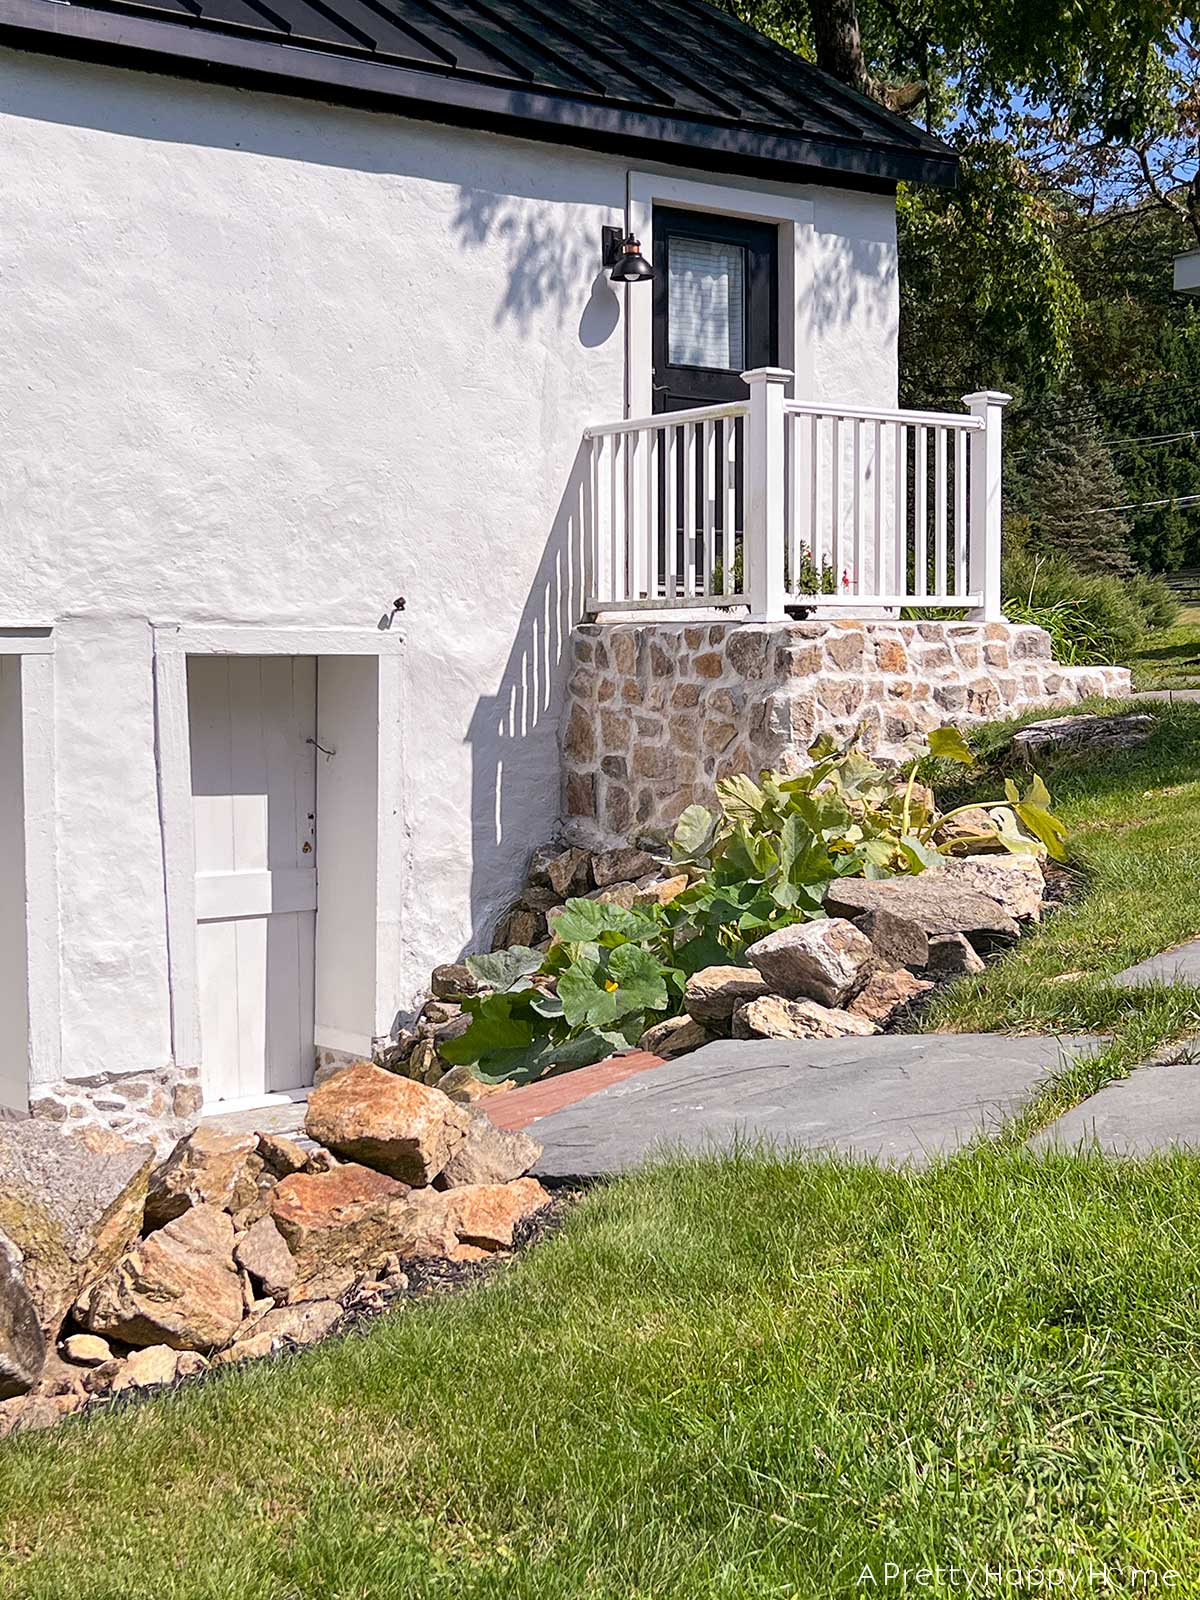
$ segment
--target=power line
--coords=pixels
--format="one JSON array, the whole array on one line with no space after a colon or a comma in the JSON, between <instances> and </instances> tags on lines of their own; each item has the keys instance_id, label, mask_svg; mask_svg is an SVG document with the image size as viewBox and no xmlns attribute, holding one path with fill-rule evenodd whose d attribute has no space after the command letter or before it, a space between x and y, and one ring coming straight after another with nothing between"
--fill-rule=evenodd
<instances>
[{"instance_id":1,"label":"power line","mask_svg":"<svg viewBox=\"0 0 1200 1600\"><path fill-rule=\"evenodd\" d=\"M1149 436L1101 440L1102 444L1109 448L1119 448L1129 446L1156 446L1193 438L1200 437L1200 429L1193 429L1182 432Z\"/></svg>"},{"instance_id":2,"label":"power line","mask_svg":"<svg viewBox=\"0 0 1200 1600\"><path fill-rule=\"evenodd\" d=\"M1200 503L1200 494L1157 500L1098 508L1094 508L1088 513L1094 515L1106 512L1120 512L1144 509L1194 505Z\"/></svg>"}]
</instances>

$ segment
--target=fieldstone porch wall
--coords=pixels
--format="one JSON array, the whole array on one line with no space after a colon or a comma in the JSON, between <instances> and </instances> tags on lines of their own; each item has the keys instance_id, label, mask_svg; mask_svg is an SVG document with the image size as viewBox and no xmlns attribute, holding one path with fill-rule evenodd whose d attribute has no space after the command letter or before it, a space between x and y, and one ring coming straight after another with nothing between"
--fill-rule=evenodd
<instances>
[{"instance_id":1,"label":"fieldstone porch wall","mask_svg":"<svg viewBox=\"0 0 1200 1600\"><path fill-rule=\"evenodd\" d=\"M728 621L585 624L575 628L562 739L565 817L580 836L615 837L671 825L687 804L711 800L715 780L733 773L799 767L814 736L826 730L845 737L860 728L863 748L886 758L903 759L914 736L944 723L968 724L1034 708L1055 708L1087 698L1129 694L1131 677L1126 669L1065 667L1055 663L1046 631L1007 623L838 621L762 625Z\"/></svg>"}]
</instances>

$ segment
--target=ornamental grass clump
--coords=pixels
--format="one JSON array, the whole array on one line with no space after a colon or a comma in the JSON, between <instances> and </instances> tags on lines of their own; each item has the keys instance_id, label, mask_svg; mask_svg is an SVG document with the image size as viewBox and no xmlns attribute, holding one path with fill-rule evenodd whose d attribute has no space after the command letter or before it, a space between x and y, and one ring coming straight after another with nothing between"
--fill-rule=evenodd
<instances>
[{"instance_id":1,"label":"ornamental grass clump","mask_svg":"<svg viewBox=\"0 0 1200 1600\"><path fill-rule=\"evenodd\" d=\"M825 896L841 877L884 878L927 871L951 850L975 843L1014 852L1065 856L1065 835L1042 779L1034 774L1024 793L1006 779L1004 801L941 812L922 778L934 758L972 764L975 758L957 730L943 727L929 734L926 748L901 767L882 767L857 750L855 738L841 744L824 734L808 749L810 764L801 774L763 773L757 783L740 773L716 783L718 814L696 804L682 812L671 843L674 872L688 875L688 886L667 904L626 909L594 898L571 899L554 918L548 948L520 947L466 959L483 993L462 999L470 1024L461 1035L439 1047L450 1064L470 1064L483 1080L526 1082L556 1071L586 1065L634 1045L649 1025L680 1013L688 977L711 965L745 965L747 946L787 925L823 917ZM946 825L969 814L987 825L978 835Z\"/></svg>"}]
</instances>

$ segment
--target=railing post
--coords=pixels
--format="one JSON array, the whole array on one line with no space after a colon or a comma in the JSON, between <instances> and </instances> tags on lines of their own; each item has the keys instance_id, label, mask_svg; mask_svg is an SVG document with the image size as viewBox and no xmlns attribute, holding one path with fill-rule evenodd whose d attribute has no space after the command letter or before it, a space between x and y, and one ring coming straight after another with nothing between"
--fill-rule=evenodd
<instances>
[{"instance_id":1,"label":"railing post","mask_svg":"<svg viewBox=\"0 0 1200 1600\"><path fill-rule=\"evenodd\" d=\"M785 621L785 551L786 529L785 502L785 461L786 453L784 388L794 375L786 369L763 367L740 374L749 388L748 443L745 485L744 582L750 598L750 618L756 621Z\"/></svg>"},{"instance_id":2,"label":"railing post","mask_svg":"<svg viewBox=\"0 0 1200 1600\"><path fill-rule=\"evenodd\" d=\"M971 431L970 452L969 561L968 582L969 590L981 594L982 604L970 614L975 620L994 621L1003 620L1001 564L1002 550L1002 429L1003 409L1013 397L999 391L979 391L963 396L963 402L974 416L982 420L984 427Z\"/></svg>"}]
</instances>

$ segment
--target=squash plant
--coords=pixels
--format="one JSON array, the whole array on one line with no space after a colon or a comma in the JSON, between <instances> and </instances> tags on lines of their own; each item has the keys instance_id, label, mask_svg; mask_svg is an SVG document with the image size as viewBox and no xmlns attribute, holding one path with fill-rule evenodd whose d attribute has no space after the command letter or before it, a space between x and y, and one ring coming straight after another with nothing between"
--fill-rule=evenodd
<instances>
[{"instance_id":1,"label":"squash plant","mask_svg":"<svg viewBox=\"0 0 1200 1600\"><path fill-rule=\"evenodd\" d=\"M919 780L929 756L969 763L975 758L955 728L941 728L928 735L927 749L901 768L879 766L847 743L823 735L809 749L810 766L800 774L763 773L757 783L740 774L717 783L718 815L696 804L681 813L671 844L675 864L693 879L669 905L628 910L584 898L571 900L555 917L551 944L543 951L522 947L467 959L467 966L486 992L462 1001L472 1021L463 1034L439 1048L451 1064L472 1064L483 1080L527 1082L552 1070L585 1065L633 1045L651 1022L681 1011L687 978L707 965L744 963L747 946L782 926L823 916L825 894L838 876L881 878L922 872L939 864L951 844L937 839L947 820L967 811L985 810L995 831L985 837L1011 851L1065 856L1064 831L1042 780L1035 775L1023 795L1009 779L1003 801L938 813L931 791Z\"/></svg>"}]
</instances>

